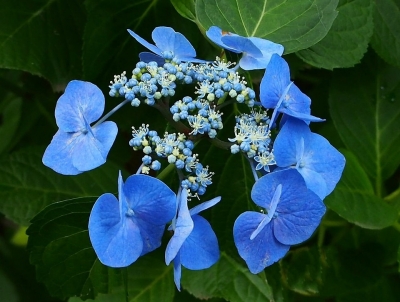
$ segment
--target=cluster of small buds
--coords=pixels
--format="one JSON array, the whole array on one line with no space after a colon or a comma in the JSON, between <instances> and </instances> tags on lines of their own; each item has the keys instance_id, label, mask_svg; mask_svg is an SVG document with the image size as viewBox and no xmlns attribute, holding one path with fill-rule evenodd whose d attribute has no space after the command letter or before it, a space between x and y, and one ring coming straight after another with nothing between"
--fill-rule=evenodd
<instances>
[{"instance_id":1,"label":"cluster of small buds","mask_svg":"<svg viewBox=\"0 0 400 302\"><path fill-rule=\"evenodd\" d=\"M235 133L235 138L230 138L229 141L234 143L231 147L231 153L235 154L241 151L246 154L249 158L253 158L255 162L257 162L256 170L264 169L264 171L269 172L269 166L276 164L272 150L270 150L271 138L271 134L268 126L270 120L265 110L261 109L259 111L253 110L248 114L242 114L236 117L236 124L234 129Z\"/></svg>"},{"instance_id":2,"label":"cluster of small buds","mask_svg":"<svg viewBox=\"0 0 400 302\"><path fill-rule=\"evenodd\" d=\"M157 100L163 97L169 97L175 94L176 83L188 84L197 83L195 94L198 94L198 98L205 99L211 102L228 94L231 98L236 98L237 102L242 103L246 103L250 108L254 105L255 93L251 88L247 87L247 83L234 69L230 69L233 63L223 61L218 58L212 63L203 63L197 64L186 62L177 64L173 61L164 63L163 66L159 66L157 62L152 62L146 63L141 61L136 64L136 68L132 72L132 77L128 80L124 71L121 75L114 76L114 81L110 81L110 90L109 95L113 97L123 97L131 102L131 105L137 107L143 101L149 105L154 105Z\"/></svg>"},{"instance_id":3,"label":"cluster of small buds","mask_svg":"<svg viewBox=\"0 0 400 302\"><path fill-rule=\"evenodd\" d=\"M148 174L150 170L158 171L161 167L161 163L152 157L159 157L167 159L168 163L175 165L177 169L182 170L187 172L186 179L182 181L182 187L188 189L193 193L200 195L204 194L207 186L211 184L211 178L214 173L208 171L208 167L204 168L198 161L198 155L192 152L194 145L192 141L187 139L184 134L169 133L165 133L163 139L158 135L156 131L149 130L148 125L142 125L137 129L133 128L132 134L133 138L129 142L130 146L136 151L141 149L145 155L141 158L143 163L141 173Z\"/></svg>"},{"instance_id":4,"label":"cluster of small buds","mask_svg":"<svg viewBox=\"0 0 400 302\"><path fill-rule=\"evenodd\" d=\"M210 105L209 101L202 99L198 99L194 100L188 96L178 101L170 108L170 112L173 114L173 118L175 121L186 120L191 128L194 129L189 133L192 135L203 134L207 134L211 138L215 138L217 134L217 130L223 129L222 117L221 119L222 113L216 110L215 106Z\"/></svg>"}]
</instances>

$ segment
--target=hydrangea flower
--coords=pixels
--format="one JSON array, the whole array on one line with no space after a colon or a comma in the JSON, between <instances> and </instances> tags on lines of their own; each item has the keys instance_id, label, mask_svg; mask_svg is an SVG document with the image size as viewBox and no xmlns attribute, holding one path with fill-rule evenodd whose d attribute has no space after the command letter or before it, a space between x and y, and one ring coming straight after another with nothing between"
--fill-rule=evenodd
<instances>
[{"instance_id":1,"label":"hydrangea flower","mask_svg":"<svg viewBox=\"0 0 400 302\"><path fill-rule=\"evenodd\" d=\"M177 288L180 290L181 269L181 265L188 269L195 270L199 270L208 268L214 264L219 258L219 250L217 238L208 221L202 217L197 215L202 211L214 205L219 202L221 198L217 197L209 201L200 204L189 211L187 201L188 191L184 188L178 195L177 201L179 208L177 218L173 222L170 229L174 230L174 234L167 246L165 257L166 264L169 265L173 260L174 270L174 280Z\"/></svg>"},{"instance_id":2,"label":"hydrangea flower","mask_svg":"<svg viewBox=\"0 0 400 302\"><path fill-rule=\"evenodd\" d=\"M295 170L285 170L268 174L260 178L254 185L252 189L251 196L252 200L259 206L266 210L267 214L251 211L244 212L235 220L233 231L235 244L241 257L245 260L250 271L255 274L260 272L266 267L271 265L283 257L288 251L291 245L298 244L308 239L320 223L320 221L326 210L325 206L320 198L310 190L308 190L300 174Z\"/></svg>"},{"instance_id":3,"label":"hydrangea flower","mask_svg":"<svg viewBox=\"0 0 400 302\"><path fill-rule=\"evenodd\" d=\"M45 151L42 160L44 164L60 174L69 175L76 175L95 168L105 163L109 151L117 135L118 129L114 122L108 121L101 123L91 127L90 124L100 118L104 110L105 102L104 96L100 89L94 84L87 82L74 80L68 84L63 95L58 100L56 105L55 114L56 122L59 129L53 138L50 144Z\"/></svg>"},{"instance_id":4,"label":"hydrangea flower","mask_svg":"<svg viewBox=\"0 0 400 302\"><path fill-rule=\"evenodd\" d=\"M282 113L308 122L315 122L324 121L323 119L310 115L311 110L310 108L311 100L308 96L301 92L299 88L294 83L290 81L290 74L289 67L286 61L278 55L274 54L272 56L261 82L260 87L260 100L264 108L275 108L270 123L271 127L278 113Z\"/></svg>"},{"instance_id":5,"label":"hydrangea flower","mask_svg":"<svg viewBox=\"0 0 400 302\"><path fill-rule=\"evenodd\" d=\"M345 157L336 149L322 136L311 132L308 126L302 121L291 118L289 118L281 129L274 142L274 153L277 166L282 168L289 167L294 167L303 176L308 188L314 192L322 199L332 192L340 178L345 165Z\"/></svg>"},{"instance_id":6,"label":"hydrangea flower","mask_svg":"<svg viewBox=\"0 0 400 302\"><path fill-rule=\"evenodd\" d=\"M271 41L255 37L243 37L233 33L224 31L216 26L211 26L206 33L207 37L216 44L223 48L236 53L243 53L243 55L239 62L239 66L244 70L265 69L270 61L272 54L282 55L284 50L282 45L271 42Z\"/></svg>"},{"instance_id":7,"label":"hydrangea flower","mask_svg":"<svg viewBox=\"0 0 400 302\"><path fill-rule=\"evenodd\" d=\"M169 27L156 27L152 33L152 38L155 43L155 45L149 43L131 30L128 29L129 34L133 37L141 44L154 53L144 52L139 54L140 59L144 62L154 61L162 65L167 60L173 60L177 62L181 61L188 62L196 62L201 63L205 62L204 60L196 59L196 51L188 40L180 33L175 31Z\"/></svg>"},{"instance_id":8,"label":"hydrangea flower","mask_svg":"<svg viewBox=\"0 0 400 302\"><path fill-rule=\"evenodd\" d=\"M157 248L161 245L161 238L167 223L173 219L176 211L176 196L174 192L170 190L168 186L158 179L145 175L133 175L127 178L124 185L120 172L118 180L118 187L119 201L113 194L107 193L100 196L95 203L90 214L88 227L90 239L93 247L100 261L105 265L112 267L124 267L128 266L137 260L139 256L143 255Z\"/></svg>"}]
</instances>

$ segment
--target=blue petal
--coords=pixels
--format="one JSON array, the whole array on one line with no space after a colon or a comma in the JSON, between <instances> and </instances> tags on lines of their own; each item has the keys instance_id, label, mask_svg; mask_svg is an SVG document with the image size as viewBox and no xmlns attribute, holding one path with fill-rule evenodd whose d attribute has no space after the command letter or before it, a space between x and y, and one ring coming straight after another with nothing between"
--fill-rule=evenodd
<instances>
[{"instance_id":1,"label":"blue petal","mask_svg":"<svg viewBox=\"0 0 400 302\"><path fill-rule=\"evenodd\" d=\"M176 286L179 291L181 290L180 287L181 273L181 266L180 257L178 253L177 257L175 257L173 262L174 272L174 281Z\"/></svg>"},{"instance_id":2,"label":"blue petal","mask_svg":"<svg viewBox=\"0 0 400 302\"><path fill-rule=\"evenodd\" d=\"M140 60L147 63L152 61L157 62L158 66L163 66L166 60L158 55L152 53L146 52L141 52L139 55Z\"/></svg>"},{"instance_id":3,"label":"blue petal","mask_svg":"<svg viewBox=\"0 0 400 302\"><path fill-rule=\"evenodd\" d=\"M202 217L197 215L192 216L194 224L194 228L183 244L180 250L180 256L181 264L185 267L192 270L199 270L208 268L217 262L219 258L219 250L217 238L208 221Z\"/></svg>"},{"instance_id":4,"label":"blue petal","mask_svg":"<svg viewBox=\"0 0 400 302\"><path fill-rule=\"evenodd\" d=\"M222 48L223 48L236 53L241 53L242 51L230 47L224 44L221 39L224 35L230 35L237 36L237 35L230 33L223 33L222 31L219 27L215 26L211 26L206 32L207 37L213 42Z\"/></svg>"},{"instance_id":5,"label":"blue petal","mask_svg":"<svg viewBox=\"0 0 400 302\"><path fill-rule=\"evenodd\" d=\"M175 258L182 246L182 245L193 230L194 224L188 208L187 201L187 190L183 190L181 196L180 205L178 215L175 226L174 234L167 246L165 256L165 261L167 265Z\"/></svg>"},{"instance_id":6,"label":"blue petal","mask_svg":"<svg viewBox=\"0 0 400 302\"><path fill-rule=\"evenodd\" d=\"M263 61L262 58L255 58L244 53L242 57L239 62L239 66L244 70L248 70L265 69L268 64Z\"/></svg>"},{"instance_id":7,"label":"blue petal","mask_svg":"<svg viewBox=\"0 0 400 302\"><path fill-rule=\"evenodd\" d=\"M174 52L175 36L176 33L172 28L168 27L164 27L160 26L162 27L157 27L153 30L152 34L152 38L155 43L156 46L162 51L167 51Z\"/></svg>"},{"instance_id":8,"label":"blue petal","mask_svg":"<svg viewBox=\"0 0 400 302\"><path fill-rule=\"evenodd\" d=\"M131 36L135 38L138 42L151 51L160 56L162 56L162 52L158 47L154 45L149 43L145 40L132 31L128 29L127 30Z\"/></svg>"},{"instance_id":9,"label":"blue petal","mask_svg":"<svg viewBox=\"0 0 400 302\"><path fill-rule=\"evenodd\" d=\"M129 206L135 213L135 217L154 225L164 225L173 219L176 212L176 197L174 192L165 184L162 181L150 176L144 175L132 175L125 182L124 190Z\"/></svg>"},{"instance_id":10,"label":"blue petal","mask_svg":"<svg viewBox=\"0 0 400 302\"><path fill-rule=\"evenodd\" d=\"M141 256L150 252L156 249L161 246L161 240L165 230L165 224L159 225L155 225L138 218L133 218L136 223L139 227L140 228L140 232L143 242L143 249L141 255Z\"/></svg>"},{"instance_id":11,"label":"blue petal","mask_svg":"<svg viewBox=\"0 0 400 302\"><path fill-rule=\"evenodd\" d=\"M218 203L221 199L221 197L220 196L213 198L213 199L206 202L204 202L194 207L190 210L190 214L193 216L213 206Z\"/></svg>"},{"instance_id":12,"label":"blue petal","mask_svg":"<svg viewBox=\"0 0 400 302\"><path fill-rule=\"evenodd\" d=\"M276 162L279 167L285 167L294 164L293 159L296 155L296 147L303 138L304 142L304 149L302 161L305 168L316 172L323 178L326 184L326 192L322 193L319 187L316 193L322 198L331 193L335 187L341 176L345 163L345 157L329 143L326 139L319 135L311 132L308 126L302 121L291 118L289 118L279 133L274 143L274 153ZM306 170L303 172L298 168L304 178L308 188L313 189L320 186L319 178L316 178L314 174Z\"/></svg>"},{"instance_id":13,"label":"blue petal","mask_svg":"<svg viewBox=\"0 0 400 302\"><path fill-rule=\"evenodd\" d=\"M271 223L267 224L259 234L253 240L249 239L251 235L265 217L267 215L255 212L244 212L236 219L233 230L235 244L241 257L245 260L250 272L256 274L262 271L266 267L271 265L280 259L286 254L290 247L289 245L285 245L276 240L273 234L273 226Z\"/></svg>"},{"instance_id":14,"label":"blue petal","mask_svg":"<svg viewBox=\"0 0 400 302\"><path fill-rule=\"evenodd\" d=\"M55 111L56 123L61 130L65 132L74 132L86 129L84 118L84 116L89 124L100 118L104 110L105 102L104 96L100 89L95 85L89 82L79 81L75 80L68 83L64 93L57 102Z\"/></svg>"},{"instance_id":15,"label":"blue petal","mask_svg":"<svg viewBox=\"0 0 400 302\"><path fill-rule=\"evenodd\" d=\"M283 54L284 48L282 45L272 42L268 40L255 37L249 37L248 39L259 49L261 50L263 56L262 60L266 65L264 66L267 66L273 54L276 54L280 56Z\"/></svg>"},{"instance_id":16,"label":"blue petal","mask_svg":"<svg viewBox=\"0 0 400 302\"><path fill-rule=\"evenodd\" d=\"M260 87L260 98L262 105L266 108L275 108L279 100L286 88L290 83L290 74L289 67L285 60L278 55L277 54L273 54L267 67L264 75L261 82Z\"/></svg>"},{"instance_id":17,"label":"blue petal","mask_svg":"<svg viewBox=\"0 0 400 302\"><path fill-rule=\"evenodd\" d=\"M191 44L187 39L187 38L180 33L176 33L175 36L174 47L173 51L175 55L175 57L179 60L184 60L181 58L193 58L196 56L196 52L194 48Z\"/></svg>"},{"instance_id":18,"label":"blue petal","mask_svg":"<svg viewBox=\"0 0 400 302\"><path fill-rule=\"evenodd\" d=\"M319 196L322 200L326 197L327 193L327 184L325 180L322 176L321 174L308 168L299 168L298 166L297 170L302 176L306 183L308 189L309 189Z\"/></svg>"},{"instance_id":19,"label":"blue petal","mask_svg":"<svg viewBox=\"0 0 400 302\"><path fill-rule=\"evenodd\" d=\"M119 204L114 195L107 193L99 197L93 207L89 219L89 236L94 249L100 261L105 265L112 267L125 267L137 260L141 253L143 244L138 226L130 219L126 219L126 215L120 215Z\"/></svg>"},{"instance_id":20,"label":"blue petal","mask_svg":"<svg viewBox=\"0 0 400 302\"><path fill-rule=\"evenodd\" d=\"M76 143L76 139L79 135L79 133L66 133L59 130L54 136L50 144L46 149L42 159L43 164L47 166L52 169L58 173L65 175L76 175L82 173L82 172L72 165L72 154L74 147Z\"/></svg>"},{"instance_id":21,"label":"blue petal","mask_svg":"<svg viewBox=\"0 0 400 302\"><path fill-rule=\"evenodd\" d=\"M297 182L286 183L282 185L287 188L283 193L277 209L277 217L273 220L274 230L274 234L277 240L284 244L292 245L300 243L308 239L319 225L322 217L326 210L325 206L321 199L313 192L306 187L303 180L302 181L301 176Z\"/></svg>"},{"instance_id":22,"label":"blue petal","mask_svg":"<svg viewBox=\"0 0 400 302\"><path fill-rule=\"evenodd\" d=\"M222 44L223 43L233 49L239 50L240 52L244 52L249 56L253 57L254 58L262 58L263 56L261 50L254 45L249 38L236 35L225 35L221 37Z\"/></svg>"}]
</instances>

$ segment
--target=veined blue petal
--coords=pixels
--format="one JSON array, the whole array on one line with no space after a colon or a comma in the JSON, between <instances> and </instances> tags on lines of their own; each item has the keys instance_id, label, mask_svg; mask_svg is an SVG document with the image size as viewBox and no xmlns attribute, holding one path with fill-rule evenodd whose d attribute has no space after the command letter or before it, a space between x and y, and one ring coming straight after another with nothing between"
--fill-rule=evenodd
<instances>
[{"instance_id":1,"label":"veined blue petal","mask_svg":"<svg viewBox=\"0 0 400 302\"><path fill-rule=\"evenodd\" d=\"M174 282L178 290L180 291L180 287L181 273L182 268L181 267L180 256L178 252L177 258L176 256L173 261L174 273Z\"/></svg>"},{"instance_id":2,"label":"veined blue petal","mask_svg":"<svg viewBox=\"0 0 400 302\"><path fill-rule=\"evenodd\" d=\"M101 90L95 85L89 82L75 80L68 83L64 93L57 101L55 112L56 122L61 131L68 132L73 132L80 131L86 128L83 117L85 117L88 123L91 123L100 118L104 110L105 102L104 96Z\"/></svg>"},{"instance_id":3,"label":"veined blue petal","mask_svg":"<svg viewBox=\"0 0 400 302\"><path fill-rule=\"evenodd\" d=\"M254 58L262 58L263 56L261 50L255 46L249 38L236 35L223 35L221 38L222 43L233 49L240 50L240 52L244 52L248 54L250 56Z\"/></svg>"},{"instance_id":4,"label":"veined blue petal","mask_svg":"<svg viewBox=\"0 0 400 302\"><path fill-rule=\"evenodd\" d=\"M263 58L255 58L251 56L246 53L245 52L239 62L239 66L244 70L249 70L264 69L267 67L268 63L263 60Z\"/></svg>"},{"instance_id":5,"label":"veined blue petal","mask_svg":"<svg viewBox=\"0 0 400 302\"><path fill-rule=\"evenodd\" d=\"M162 27L157 27L153 30L152 34L152 38L155 43L156 46L162 51L167 51L174 52L175 39L176 33L173 29L169 27L165 27L161 26Z\"/></svg>"},{"instance_id":6,"label":"veined blue petal","mask_svg":"<svg viewBox=\"0 0 400 302\"><path fill-rule=\"evenodd\" d=\"M218 203L221 199L221 197L219 196L214 198L213 199L206 202L204 202L196 206L191 209L190 208L190 213L192 216L196 215L201 212L213 206Z\"/></svg>"},{"instance_id":7,"label":"veined blue petal","mask_svg":"<svg viewBox=\"0 0 400 302\"><path fill-rule=\"evenodd\" d=\"M156 46L152 44L151 44L129 29L127 29L127 30L131 36L135 38L138 42L151 51L160 56L162 56L162 50L161 50Z\"/></svg>"},{"instance_id":8,"label":"veined blue petal","mask_svg":"<svg viewBox=\"0 0 400 302\"><path fill-rule=\"evenodd\" d=\"M265 217L266 215L260 213L247 211L243 213L236 219L233 230L234 241L240 255L245 261L251 273L256 274L262 271L266 267L271 265L280 259L286 254L290 247L289 245L284 245L277 240L273 234L273 224L271 223L267 224L258 235L253 240L249 239L251 235Z\"/></svg>"},{"instance_id":9,"label":"veined blue petal","mask_svg":"<svg viewBox=\"0 0 400 302\"><path fill-rule=\"evenodd\" d=\"M72 164L72 154L76 143L76 139L79 135L79 133L66 133L59 130L54 136L50 144L46 149L42 159L43 164L52 169L58 173L65 175L77 175L83 172L79 170Z\"/></svg>"},{"instance_id":10,"label":"veined blue petal","mask_svg":"<svg viewBox=\"0 0 400 302\"><path fill-rule=\"evenodd\" d=\"M148 223L156 225L164 225L170 221L171 221L175 214L176 210L176 197L174 192L164 183L160 180L150 176L144 175L132 175L125 181L124 192L130 208L135 212L135 216Z\"/></svg>"},{"instance_id":11,"label":"veined blue petal","mask_svg":"<svg viewBox=\"0 0 400 302\"><path fill-rule=\"evenodd\" d=\"M183 190L180 196L180 204L173 237L170 240L167 246L165 256L165 261L167 265L175 258L182 246L185 241L188 237L192 231L194 226L194 223L190 214L187 203L187 190Z\"/></svg>"},{"instance_id":12,"label":"veined blue petal","mask_svg":"<svg viewBox=\"0 0 400 302\"><path fill-rule=\"evenodd\" d=\"M183 243L180 252L180 256L181 264L185 267L192 270L199 270L208 268L217 262L219 258L219 247L217 238L208 221L202 217L197 215L192 216L194 225L193 230Z\"/></svg>"},{"instance_id":13,"label":"veined blue petal","mask_svg":"<svg viewBox=\"0 0 400 302\"><path fill-rule=\"evenodd\" d=\"M300 243L308 239L319 225L322 217L326 210L325 206L321 199L313 192L306 187L303 179L300 176L296 181L294 177L291 177L291 182L285 183L286 190L282 195L277 210L277 216L273 221L274 228L273 228L276 239L281 243L291 245ZM292 174L296 171L292 170Z\"/></svg>"},{"instance_id":14,"label":"veined blue petal","mask_svg":"<svg viewBox=\"0 0 400 302\"><path fill-rule=\"evenodd\" d=\"M143 242L143 249L141 255L141 256L146 254L156 249L161 246L161 240L165 230L165 224L159 225L155 225L147 222L139 218L132 218L140 228L140 232Z\"/></svg>"},{"instance_id":15,"label":"veined blue petal","mask_svg":"<svg viewBox=\"0 0 400 302\"><path fill-rule=\"evenodd\" d=\"M283 54L284 48L282 45L272 42L268 40L256 37L249 37L248 39L259 49L261 50L263 57L262 59L268 64L273 54L276 54L280 56Z\"/></svg>"},{"instance_id":16,"label":"veined blue petal","mask_svg":"<svg viewBox=\"0 0 400 302\"><path fill-rule=\"evenodd\" d=\"M221 39L224 35L230 35L237 36L236 34L230 33L226 33L222 31L219 27L215 26L211 26L206 32L207 37L213 42L222 48L226 49L235 53L240 53L243 51L235 49L224 44Z\"/></svg>"},{"instance_id":17,"label":"veined blue petal","mask_svg":"<svg viewBox=\"0 0 400 302\"><path fill-rule=\"evenodd\" d=\"M275 108L279 100L286 88L290 83L290 74L289 67L285 60L277 54L273 54L267 67L264 75L261 82L260 87L260 98L262 105L266 108Z\"/></svg>"},{"instance_id":18,"label":"veined blue petal","mask_svg":"<svg viewBox=\"0 0 400 302\"><path fill-rule=\"evenodd\" d=\"M194 48L186 37L180 33L176 32L175 35L174 46L173 51L177 59L184 61L182 58L192 58L196 57L196 52Z\"/></svg>"},{"instance_id":19,"label":"veined blue petal","mask_svg":"<svg viewBox=\"0 0 400 302\"><path fill-rule=\"evenodd\" d=\"M125 267L136 261L142 251L143 244L138 226L130 219L123 215L120 215L120 209L118 201L113 194L106 193L99 197L93 207L89 219L89 223L88 227L90 240L99 259L103 264L112 267Z\"/></svg>"},{"instance_id":20,"label":"veined blue petal","mask_svg":"<svg viewBox=\"0 0 400 302\"><path fill-rule=\"evenodd\" d=\"M164 62L165 64L165 59L163 58L158 55L148 52L142 52L138 54L140 55L139 56L140 60L147 63L152 61L157 62L158 66L163 66Z\"/></svg>"}]
</instances>

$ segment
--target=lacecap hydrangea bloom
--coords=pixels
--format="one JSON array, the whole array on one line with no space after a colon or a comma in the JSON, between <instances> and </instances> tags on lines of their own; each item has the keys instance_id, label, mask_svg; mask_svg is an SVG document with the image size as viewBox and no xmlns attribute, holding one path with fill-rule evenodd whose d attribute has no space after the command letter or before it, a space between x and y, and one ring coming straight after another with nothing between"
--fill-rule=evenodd
<instances>
[{"instance_id":1,"label":"lacecap hydrangea bloom","mask_svg":"<svg viewBox=\"0 0 400 302\"><path fill-rule=\"evenodd\" d=\"M56 105L55 114L56 122L59 129L53 138L50 144L45 151L42 160L44 164L60 174L69 175L76 175L86 171L91 170L105 163L109 151L117 135L118 129L115 123L110 121L103 122L92 126L90 124L99 119L103 113L105 104L104 96L100 89L94 84L87 82L74 80L68 84L63 95L58 100Z\"/></svg>"},{"instance_id":2,"label":"lacecap hydrangea bloom","mask_svg":"<svg viewBox=\"0 0 400 302\"><path fill-rule=\"evenodd\" d=\"M243 53L242 57L239 61L239 65L242 69L246 70L265 69L268 65L272 55L276 54L280 56L283 54L284 48L282 45L263 39L256 37L245 37L229 32L224 31L220 28L216 26L211 26L206 32L207 37L213 42L219 46L234 53Z\"/></svg>"}]
</instances>

